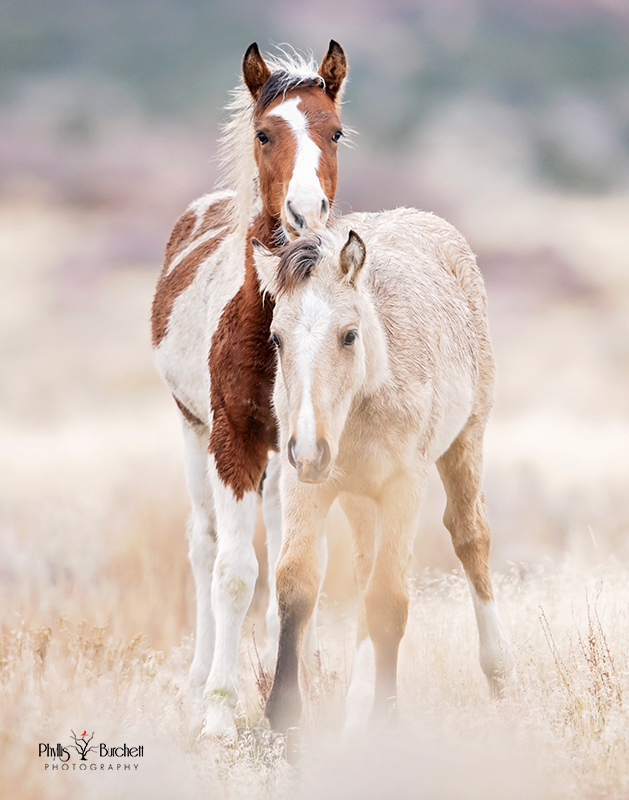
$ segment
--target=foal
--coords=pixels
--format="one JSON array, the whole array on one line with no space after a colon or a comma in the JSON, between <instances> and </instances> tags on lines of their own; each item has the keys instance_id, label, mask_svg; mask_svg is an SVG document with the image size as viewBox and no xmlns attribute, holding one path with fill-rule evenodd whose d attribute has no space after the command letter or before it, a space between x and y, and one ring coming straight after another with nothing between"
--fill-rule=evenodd
<instances>
[{"instance_id":1,"label":"foal","mask_svg":"<svg viewBox=\"0 0 629 800\"><path fill-rule=\"evenodd\" d=\"M280 622L277 671L265 711L273 728L282 731L298 724L301 710L297 670L303 630L317 602L320 574L317 553L326 515L337 495L353 529L355 573L360 599L358 651L348 697L347 726L360 722L366 711L359 695L374 667L373 715L386 716L395 704L398 648L406 626L408 606L407 575L418 512L429 465L436 463L448 497L444 520L469 581L478 624L481 666L493 692L497 694L514 666L510 646L495 608L488 566L490 538L481 486L482 436L491 405L494 372L482 279L466 242L450 225L432 215L405 208L378 214L357 214L342 219L334 230L294 243L278 258L257 243L254 257L261 285L276 301L271 329L279 366L273 401L280 425L281 489L284 537L276 574Z\"/></svg>"},{"instance_id":2,"label":"foal","mask_svg":"<svg viewBox=\"0 0 629 800\"><path fill-rule=\"evenodd\" d=\"M277 446L276 422L271 407L271 392L276 369L274 350L268 339L273 302L261 295L252 257L253 235L271 249L313 228L323 228L327 223L337 184L337 146L342 133L339 117L341 91L348 67L342 48L333 40L320 66L288 56L267 64L254 43L243 58L243 85L234 92L233 115L222 140L226 174L223 188L194 202L176 224L167 247L165 263L158 282L152 308L152 337L158 367L179 408L184 434L186 480L192 503L188 552L195 580L197 612L195 650L189 678L197 711L203 715L205 734L235 732L233 711L238 695L237 664L240 629L254 591L258 565L253 546L258 491L269 455ZM270 661L276 649L277 623L273 570L281 540L277 487L278 463L269 467L263 502L269 551L271 598L267 620Z\"/></svg>"}]
</instances>

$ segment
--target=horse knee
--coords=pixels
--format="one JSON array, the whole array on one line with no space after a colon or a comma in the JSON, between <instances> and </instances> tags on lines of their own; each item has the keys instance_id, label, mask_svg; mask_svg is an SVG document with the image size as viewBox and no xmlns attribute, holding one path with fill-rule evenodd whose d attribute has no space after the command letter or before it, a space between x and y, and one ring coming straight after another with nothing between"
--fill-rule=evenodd
<instances>
[{"instance_id":1,"label":"horse knee","mask_svg":"<svg viewBox=\"0 0 629 800\"><path fill-rule=\"evenodd\" d=\"M490 536L489 531L486 526L475 527L463 524L458 528L453 526L452 540L455 553L467 570L468 565L472 568L479 569L488 564L490 545Z\"/></svg>"},{"instance_id":2,"label":"horse knee","mask_svg":"<svg viewBox=\"0 0 629 800\"><path fill-rule=\"evenodd\" d=\"M409 596L405 586L394 587L376 584L368 587L365 597L365 608L368 631L374 643L381 642L399 643L405 632L408 615Z\"/></svg>"},{"instance_id":3,"label":"horse knee","mask_svg":"<svg viewBox=\"0 0 629 800\"><path fill-rule=\"evenodd\" d=\"M206 569L211 573L214 563L216 552L216 541L214 529L209 524L205 518L193 512L190 516L188 524L188 558L192 566L193 570L202 569Z\"/></svg>"},{"instance_id":4,"label":"horse knee","mask_svg":"<svg viewBox=\"0 0 629 800\"><path fill-rule=\"evenodd\" d=\"M251 601L258 573L258 563L253 545L249 547L243 547L238 550L219 554L216 560L214 571L214 590L220 599L228 602L237 611L246 611Z\"/></svg>"},{"instance_id":5,"label":"horse knee","mask_svg":"<svg viewBox=\"0 0 629 800\"><path fill-rule=\"evenodd\" d=\"M444 524L450 533L455 551L458 557L463 560L462 556L471 549L488 554L490 542L490 532L482 495L477 497L475 502L465 503L454 503L448 502L443 519Z\"/></svg>"},{"instance_id":6,"label":"horse knee","mask_svg":"<svg viewBox=\"0 0 629 800\"><path fill-rule=\"evenodd\" d=\"M306 624L310 618L315 607L318 591L317 585L307 581L303 582L294 579L279 569L276 580L278 608L281 625L289 624L301 626Z\"/></svg>"},{"instance_id":7,"label":"horse knee","mask_svg":"<svg viewBox=\"0 0 629 800\"><path fill-rule=\"evenodd\" d=\"M289 552L281 556L276 569L276 590L279 614L282 621L288 614L297 621L307 621L311 614L317 599L319 588L319 577L320 573L318 560L316 553L310 558L298 553Z\"/></svg>"}]
</instances>

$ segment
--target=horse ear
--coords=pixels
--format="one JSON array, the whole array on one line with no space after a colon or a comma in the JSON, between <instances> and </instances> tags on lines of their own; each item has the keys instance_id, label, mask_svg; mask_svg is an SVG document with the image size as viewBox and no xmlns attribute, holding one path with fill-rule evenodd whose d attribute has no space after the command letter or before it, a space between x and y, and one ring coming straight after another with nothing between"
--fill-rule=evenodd
<instances>
[{"instance_id":1,"label":"horse ear","mask_svg":"<svg viewBox=\"0 0 629 800\"><path fill-rule=\"evenodd\" d=\"M254 100L256 100L259 94L261 89L271 75L271 73L259 50L257 43L253 42L248 48L244 56L242 65L243 79Z\"/></svg>"},{"instance_id":2,"label":"horse ear","mask_svg":"<svg viewBox=\"0 0 629 800\"><path fill-rule=\"evenodd\" d=\"M340 266L342 271L350 285L355 286L357 278L365 262L366 256L366 247L360 236L352 230L350 230L348 238L340 254Z\"/></svg>"},{"instance_id":3,"label":"horse ear","mask_svg":"<svg viewBox=\"0 0 629 800\"><path fill-rule=\"evenodd\" d=\"M328 50L319 68L318 73L325 81L325 90L329 97L335 102L347 74L347 62L345 54L340 45L335 41L331 39Z\"/></svg>"},{"instance_id":4,"label":"horse ear","mask_svg":"<svg viewBox=\"0 0 629 800\"><path fill-rule=\"evenodd\" d=\"M253 258L261 290L274 296L275 295L276 275L279 258L273 255L269 249L261 242L255 238L251 239L253 247Z\"/></svg>"}]
</instances>

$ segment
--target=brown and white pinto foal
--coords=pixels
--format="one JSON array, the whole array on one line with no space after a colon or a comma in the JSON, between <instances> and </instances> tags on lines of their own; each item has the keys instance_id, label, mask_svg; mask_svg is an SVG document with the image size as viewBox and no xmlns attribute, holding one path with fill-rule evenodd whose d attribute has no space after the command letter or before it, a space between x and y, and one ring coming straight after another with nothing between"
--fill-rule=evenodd
<instances>
[{"instance_id":1,"label":"brown and white pinto foal","mask_svg":"<svg viewBox=\"0 0 629 800\"><path fill-rule=\"evenodd\" d=\"M355 214L338 221L334 228L291 244L279 258L257 243L254 256L261 285L276 299L271 329L279 365L273 400L280 426L283 542L276 574L280 622L279 651L275 676L266 711L273 728L282 731L299 724L301 707L297 670L303 631L316 604L321 580L318 553L327 511L338 496L353 529L356 583L361 599L357 650L347 701L346 732L364 723L372 705L375 716L387 715L395 704L398 648L406 626L408 607L407 575L418 512L429 466L436 463L448 497L444 521L469 580L479 629L481 665L493 692L497 693L514 668L511 649L494 604L488 564L490 537L481 485L482 438L491 405L494 371L482 279L467 243L453 227L437 217L409 208L375 214Z\"/></svg>"},{"instance_id":2,"label":"brown and white pinto foal","mask_svg":"<svg viewBox=\"0 0 629 800\"><path fill-rule=\"evenodd\" d=\"M243 58L243 85L235 91L231 120L222 137L226 176L222 189L196 200L176 224L167 247L165 263L157 285L152 312L152 335L158 367L175 399L183 422L186 479L192 503L189 537L189 553L196 586L197 618L195 651L190 677L196 707L203 715L205 733L234 732L233 710L238 698L237 659L241 625L251 600L258 571L253 542L258 490L269 455L277 446L276 422L270 404L276 366L275 353L269 338L273 299L262 296L253 262L252 236L271 250L311 229L323 228L327 223L337 184L337 145L342 133L339 118L340 96L347 69L344 51L333 40L320 66L290 56L267 63L253 43ZM269 552L271 597L267 619L269 661L274 657L278 627L273 574L281 539L277 463L269 466L263 503Z\"/></svg>"}]
</instances>

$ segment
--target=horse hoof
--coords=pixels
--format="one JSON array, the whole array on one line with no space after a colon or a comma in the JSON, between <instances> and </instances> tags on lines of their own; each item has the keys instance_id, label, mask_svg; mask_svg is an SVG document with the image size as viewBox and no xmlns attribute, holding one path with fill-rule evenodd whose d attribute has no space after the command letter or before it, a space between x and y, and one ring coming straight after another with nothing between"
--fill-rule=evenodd
<instances>
[{"instance_id":1,"label":"horse hoof","mask_svg":"<svg viewBox=\"0 0 629 800\"><path fill-rule=\"evenodd\" d=\"M397 698L393 696L386 701L386 704L381 704L375 705L369 717L368 725L370 731L385 731L397 727L399 721L397 703Z\"/></svg>"},{"instance_id":2,"label":"horse hoof","mask_svg":"<svg viewBox=\"0 0 629 800\"><path fill-rule=\"evenodd\" d=\"M214 741L229 744L236 743L238 736L236 727L232 720L229 726L222 724L216 724L212 721L210 724L206 721L198 738L199 742L206 741Z\"/></svg>"},{"instance_id":3,"label":"horse hoof","mask_svg":"<svg viewBox=\"0 0 629 800\"><path fill-rule=\"evenodd\" d=\"M206 705L203 726L200 734L201 738L220 737L227 737L232 740L237 739L237 732L232 707L225 701L218 703L207 700Z\"/></svg>"},{"instance_id":4,"label":"horse hoof","mask_svg":"<svg viewBox=\"0 0 629 800\"><path fill-rule=\"evenodd\" d=\"M302 755L303 749L302 739L300 729L296 727L290 728L286 731L286 745L285 756L289 765L294 766L298 765Z\"/></svg>"},{"instance_id":5,"label":"horse hoof","mask_svg":"<svg viewBox=\"0 0 629 800\"><path fill-rule=\"evenodd\" d=\"M500 672L496 672L487 676L491 698L495 700L500 700L505 698L510 690L515 686L516 680L515 669L513 668Z\"/></svg>"},{"instance_id":6,"label":"horse hoof","mask_svg":"<svg viewBox=\"0 0 629 800\"><path fill-rule=\"evenodd\" d=\"M489 663L481 664L489 685L491 697L498 700L504 698L507 693L516 683L515 661L510 643L504 638L500 643L498 654Z\"/></svg>"}]
</instances>

